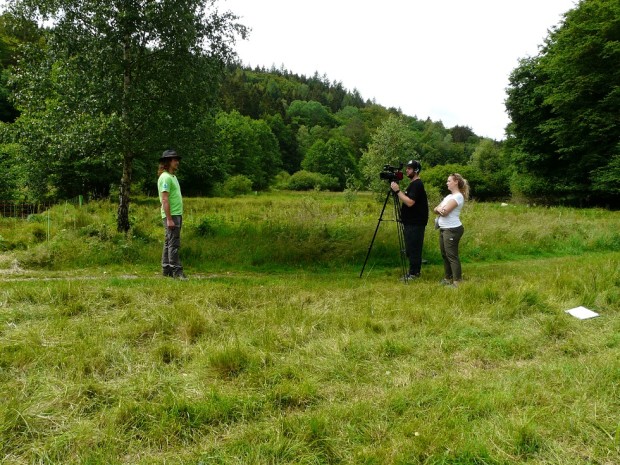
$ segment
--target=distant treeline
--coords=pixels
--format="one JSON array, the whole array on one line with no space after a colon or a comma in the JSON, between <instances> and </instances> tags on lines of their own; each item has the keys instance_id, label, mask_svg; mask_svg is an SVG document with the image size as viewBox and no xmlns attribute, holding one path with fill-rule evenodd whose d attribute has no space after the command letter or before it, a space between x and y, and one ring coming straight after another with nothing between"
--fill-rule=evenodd
<instances>
[{"instance_id":1,"label":"distant treeline","mask_svg":"<svg viewBox=\"0 0 620 465\"><path fill-rule=\"evenodd\" d=\"M183 156L180 174L185 195L230 195L264 189L382 189L377 179L382 166L418 158L423 166L422 176L436 189L443 189L446 175L457 170L469 178L475 198L482 199L517 197L539 202L618 206L620 201L620 68L620 4L614 0L584 0L566 15L563 24L551 31L538 56L521 61L511 75L506 106L511 119L504 142L479 137L468 126L445 127L442 122L403 114L400 109L385 107L318 74L309 77L281 69L247 68L235 62L232 48L199 53L187 46L187 55L179 54L179 38L170 39L166 31L157 51L152 43L126 43L141 65L118 79L133 62L123 61L117 37L100 24L59 23L45 30L26 20L29 2L16 1L17 7L0 16L0 120L0 160L9 172L0 188L0 198L26 200L59 200L82 194L93 198L132 192L154 193L157 158L166 147L175 147ZM235 17L227 17L231 30L218 23L224 38L230 37ZM243 26L235 25L237 34L244 35ZM150 27L146 15L142 28ZM101 14L116 14L109 8Z\"/></svg>"}]
</instances>

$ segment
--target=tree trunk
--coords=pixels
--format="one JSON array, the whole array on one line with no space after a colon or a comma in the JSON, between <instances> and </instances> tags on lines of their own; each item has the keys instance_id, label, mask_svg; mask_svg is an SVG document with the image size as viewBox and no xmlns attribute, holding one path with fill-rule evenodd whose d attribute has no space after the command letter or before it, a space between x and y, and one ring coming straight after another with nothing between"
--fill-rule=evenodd
<instances>
[{"instance_id":1,"label":"tree trunk","mask_svg":"<svg viewBox=\"0 0 620 465\"><path fill-rule=\"evenodd\" d=\"M131 149L126 148L123 155L123 172L120 186L119 197L119 204L117 216L117 228L118 232L126 233L130 230L129 215L129 209L132 174L132 170L133 154ZM131 44L129 34L125 34L124 40L123 63L124 70L123 77L123 91L122 114L122 120L127 124L129 117L130 111L128 102L131 85ZM125 129L124 140L127 145L130 138L129 135Z\"/></svg>"},{"instance_id":2,"label":"tree trunk","mask_svg":"<svg viewBox=\"0 0 620 465\"><path fill-rule=\"evenodd\" d=\"M126 233L130 230L129 215L129 209L131 185L133 156L131 153L125 153L123 160L123 173L120 186L119 199L119 204L117 216L117 228L118 232Z\"/></svg>"}]
</instances>

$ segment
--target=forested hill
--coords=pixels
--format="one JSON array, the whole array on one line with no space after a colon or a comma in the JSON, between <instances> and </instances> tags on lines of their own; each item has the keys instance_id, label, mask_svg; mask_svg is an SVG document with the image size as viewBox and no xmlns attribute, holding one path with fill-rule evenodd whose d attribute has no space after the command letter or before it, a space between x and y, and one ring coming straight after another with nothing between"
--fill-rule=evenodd
<instances>
[{"instance_id":1,"label":"forested hill","mask_svg":"<svg viewBox=\"0 0 620 465\"><path fill-rule=\"evenodd\" d=\"M428 165L468 162L480 139L469 127L461 126L446 128L441 121L422 120L410 115L403 115L400 109L384 107L379 103L365 99L356 89L348 90L339 82L331 82L327 76L320 76L316 72L311 78L281 69L249 68L236 65L228 68L220 92L221 111L228 113L237 112L244 117L266 121L278 140L284 169L291 174L304 167L303 162L312 146L319 141L326 143L333 139L344 141L352 151L353 158L358 161L378 128L391 116L403 119L410 130L418 134L415 150L401 157L416 155L422 157Z\"/></svg>"},{"instance_id":2,"label":"forested hill","mask_svg":"<svg viewBox=\"0 0 620 465\"><path fill-rule=\"evenodd\" d=\"M277 69L273 67L269 70L259 67L252 69L238 65L229 66L224 84L221 89L222 95L221 103L225 111L237 110L244 115L257 119L266 114L274 114L279 113L284 117L288 106L295 100L319 102L334 113L348 106L363 108L372 102L365 102L357 90L349 91L339 82L331 82L327 76L319 76L317 72L311 77L296 74L284 69Z\"/></svg>"}]
</instances>

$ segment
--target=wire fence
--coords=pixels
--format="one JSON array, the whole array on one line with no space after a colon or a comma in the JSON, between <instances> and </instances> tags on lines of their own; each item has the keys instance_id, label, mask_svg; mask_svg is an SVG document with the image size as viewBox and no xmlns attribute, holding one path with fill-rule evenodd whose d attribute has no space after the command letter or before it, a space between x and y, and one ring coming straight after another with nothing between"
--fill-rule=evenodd
<instances>
[{"instance_id":1,"label":"wire fence","mask_svg":"<svg viewBox=\"0 0 620 465\"><path fill-rule=\"evenodd\" d=\"M5 217L20 218L24 219L33 214L38 214L43 212L53 205L50 203L34 203L14 202L0 201L0 216Z\"/></svg>"},{"instance_id":2,"label":"wire fence","mask_svg":"<svg viewBox=\"0 0 620 465\"><path fill-rule=\"evenodd\" d=\"M30 215L43 213L50 208L55 205L55 203L49 202L35 202L37 203L19 202L0 199L0 216L3 217L27 219ZM79 196L75 198L67 201L69 203L82 205L84 202L84 196Z\"/></svg>"},{"instance_id":3,"label":"wire fence","mask_svg":"<svg viewBox=\"0 0 620 465\"><path fill-rule=\"evenodd\" d=\"M62 209L54 214L54 220L52 220L52 208L62 204L82 207L85 203L83 195L59 202L28 202L0 199L0 252L23 247L34 239L34 244L50 240L53 229L53 223L58 221L58 216L63 216ZM23 223L31 225L27 228L28 233L24 236L16 231L24 232ZM65 216L67 211L65 206Z\"/></svg>"}]
</instances>

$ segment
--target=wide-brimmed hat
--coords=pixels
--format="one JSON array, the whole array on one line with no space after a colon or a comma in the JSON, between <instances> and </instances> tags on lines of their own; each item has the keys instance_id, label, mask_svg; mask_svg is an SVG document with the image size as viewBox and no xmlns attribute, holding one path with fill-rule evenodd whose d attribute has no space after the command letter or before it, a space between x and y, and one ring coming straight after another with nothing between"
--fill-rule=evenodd
<instances>
[{"instance_id":1,"label":"wide-brimmed hat","mask_svg":"<svg viewBox=\"0 0 620 465\"><path fill-rule=\"evenodd\" d=\"M160 161L164 161L168 159L176 159L180 160L182 157L178 155L176 151L174 150L169 149L169 150L164 151L161 157L160 156Z\"/></svg>"}]
</instances>

